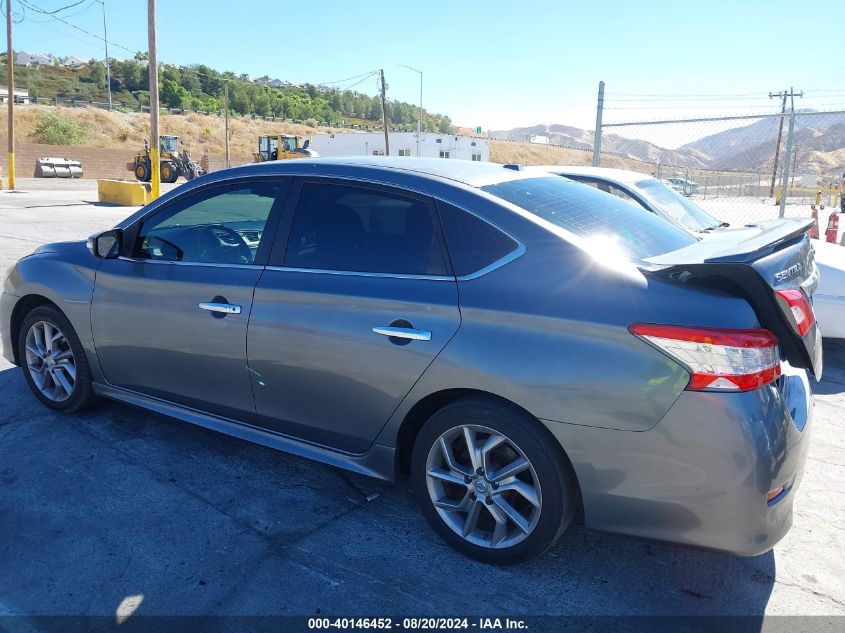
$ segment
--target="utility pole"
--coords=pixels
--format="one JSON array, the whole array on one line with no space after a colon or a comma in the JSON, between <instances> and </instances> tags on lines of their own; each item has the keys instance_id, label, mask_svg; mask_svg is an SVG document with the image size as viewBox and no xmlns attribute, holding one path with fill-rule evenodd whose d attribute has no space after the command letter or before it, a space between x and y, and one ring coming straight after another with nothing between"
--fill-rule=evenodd
<instances>
[{"instance_id":1,"label":"utility pole","mask_svg":"<svg viewBox=\"0 0 845 633\"><path fill-rule=\"evenodd\" d=\"M15 186L15 161L14 130L14 56L12 44L12 0L7 0L6 5L7 31L7 82L8 126L8 190L14 190Z\"/></svg>"},{"instance_id":2,"label":"utility pole","mask_svg":"<svg viewBox=\"0 0 845 633\"><path fill-rule=\"evenodd\" d=\"M388 124L386 100L386 87L383 69L380 69L380 85L382 108L383 122L385 145L385 155L389 157L389 137Z\"/></svg>"},{"instance_id":3,"label":"utility pole","mask_svg":"<svg viewBox=\"0 0 845 633\"><path fill-rule=\"evenodd\" d=\"M594 135L594 143L592 165L597 167L600 166L601 146L602 124L604 93L605 85L604 81L600 81L598 91L597 106L596 123Z\"/></svg>"},{"instance_id":4,"label":"utility pole","mask_svg":"<svg viewBox=\"0 0 845 633\"><path fill-rule=\"evenodd\" d=\"M400 66L416 72L420 75L420 97L418 118L417 131L417 148L416 156L420 157L421 141L421 135L423 115L423 107L422 103L423 91L423 72L417 69L406 65L400 65Z\"/></svg>"},{"instance_id":5,"label":"utility pole","mask_svg":"<svg viewBox=\"0 0 845 633\"><path fill-rule=\"evenodd\" d=\"M769 93L769 98L782 97L782 108L776 145L774 157L774 162L769 197L774 197L775 187L777 175L780 149L782 138L784 119L786 109L787 91L782 91L778 93Z\"/></svg>"},{"instance_id":6,"label":"utility pole","mask_svg":"<svg viewBox=\"0 0 845 633\"><path fill-rule=\"evenodd\" d=\"M151 194L153 199L157 199L160 194L160 153L159 130L159 97L156 34L156 0L148 0L148 37L149 53L148 68L149 74L151 134L150 145L151 179Z\"/></svg>"},{"instance_id":7,"label":"utility pole","mask_svg":"<svg viewBox=\"0 0 845 633\"><path fill-rule=\"evenodd\" d=\"M106 17L105 0L99 0L103 10L104 37L105 49L105 61L107 76L108 105L110 111L112 108L112 96L110 76L110 65L108 47Z\"/></svg>"},{"instance_id":8,"label":"utility pole","mask_svg":"<svg viewBox=\"0 0 845 633\"><path fill-rule=\"evenodd\" d=\"M230 149L229 126L229 107L228 82L224 84L224 110L225 132L225 167L230 168Z\"/></svg>"},{"instance_id":9,"label":"utility pole","mask_svg":"<svg viewBox=\"0 0 845 633\"><path fill-rule=\"evenodd\" d=\"M786 149L784 155L784 165L781 179L782 187L782 191L779 212L779 218L784 218L788 191L788 184L790 169L790 161L793 149L794 139L795 116L794 99L795 96L803 97L803 91L796 94L791 87L788 94L791 102L789 124Z\"/></svg>"},{"instance_id":10,"label":"utility pole","mask_svg":"<svg viewBox=\"0 0 845 633\"><path fill-rule=\"evenodd\" d=\"M799 144L795 144L793 155L792 166L792 173L790 187L794 187L794 184L798 161L797 160L798 156Z\"/></svg>"}]
</instances>

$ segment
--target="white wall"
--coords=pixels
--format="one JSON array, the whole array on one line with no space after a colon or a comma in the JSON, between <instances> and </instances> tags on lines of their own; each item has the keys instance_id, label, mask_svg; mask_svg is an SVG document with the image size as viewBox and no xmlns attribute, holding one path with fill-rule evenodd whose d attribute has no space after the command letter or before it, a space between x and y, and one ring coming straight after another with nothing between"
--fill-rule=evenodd
<instances>
[{"instance_id":1,"label":"white wall","mask_svg":"<svg viewBox=\"0 0 845 633\"><path fill-rule=\"evenodd\" d=\"M344 133L312 135L310 146L322 156L343 156L372 155L376 153L383 153L385 148L383 131L370 133ZM427 132L422 135L419 154L421 157L440 158L440 152L447 152L450 159L472 160L473 154L480 155L480 161L489 162L489 142L485 139ZM415 132L398 132L389 134L390 152L391 156L400 156L400 150L409 152L409 156L417 156L417 140Z\"/></svg>"}]
</instances>

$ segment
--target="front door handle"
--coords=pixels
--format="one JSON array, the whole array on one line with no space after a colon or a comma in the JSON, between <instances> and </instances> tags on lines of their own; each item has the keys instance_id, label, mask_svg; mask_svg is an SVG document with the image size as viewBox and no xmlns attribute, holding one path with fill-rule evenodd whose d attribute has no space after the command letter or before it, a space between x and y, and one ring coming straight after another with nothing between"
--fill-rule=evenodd
<instances>
[{"instance_id":1,"label":"front door handle","mask_svg":"<svg viewBox=\"0 0 845 633\"><path fill-rule=\"evenodd\" d=\"M240 314L242 309L240 305L212 302L204 302L198 304L198 308L216 313L229 314Z\"/></svg>"},{"instance_id":2,"label":"front door handle","mask_svg":"<svg viewBox=\"0 0 845 633\"><path fill-rule=\"evenodd\" d=\"M374 333L394 338L422 341L430 341L432 336L430 331L412 328L385 326L371 328Z\"/></svg>"}]
</instances>

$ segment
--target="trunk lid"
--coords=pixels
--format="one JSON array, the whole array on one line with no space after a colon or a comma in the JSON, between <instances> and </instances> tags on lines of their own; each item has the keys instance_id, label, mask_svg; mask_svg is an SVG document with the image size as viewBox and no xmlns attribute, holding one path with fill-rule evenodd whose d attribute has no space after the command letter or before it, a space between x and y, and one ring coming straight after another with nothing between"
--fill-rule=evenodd
<instances>
[{"instance_id":1,"label":"trunk lid","mask_svg":"<svg viewBox=\"0 0 845 633\"><path fill-rule=\"evenodd\" d=\"M791 365L808 369L820 380L823 368L822 339L817 323L801 335L789 307L776 291L801 290L811 304L819 279L812 246L806 232L813 222L808 219L788 219L763 223L754 232L738 231L731 237L725 233L716 240L706 239L681 249L645 260L640 266L643 272L680 283L721 289L746 298L753 308L762 326L776 335L783 354Z\"/></svg>"}]
</instances>

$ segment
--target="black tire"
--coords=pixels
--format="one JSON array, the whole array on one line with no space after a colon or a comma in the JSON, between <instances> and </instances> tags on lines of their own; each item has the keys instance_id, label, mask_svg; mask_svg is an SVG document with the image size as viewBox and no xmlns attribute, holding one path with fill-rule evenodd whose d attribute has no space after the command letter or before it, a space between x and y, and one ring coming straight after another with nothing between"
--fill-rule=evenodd
<instances>
[{"instance_id":1,"label":"black tire","mask_svg":"<svg viewBox=\"0 0 845 633\"><path fill-rule=\"evenodd\" d=\"M164 183L173 183L177 181L179 175L177 166L172 162L166 161L161 163L160 170L160 180Z\"/></svg>"},{"instance_id":2,"label":"black tire","mask_svg":"<svg viewBox=\"0 0 845 633\"><path fill-rule=\"evenodd\" d=\"M149 182L151 178L151 173L149 163L142 162L136 164L135 169L135 175L137 180L143 182Z\"/></svg>"},{"instance_id":3,"label":"black tire","mask_svg":"<svg viewBox=\"0 0 845 633\"><path fill-rule=\"evenodd\" d=\"M72 325L62 312L53 306L40 306L30 311L25 317L18 333L17 348L22 370L26 381L32 392L43 404L54 410L69 413L80 410L92 403L95 398L92 387L92 375L84 350ZM76 370L76 377L71 394L65 400L59 401L52 400L42 393L35 383L27 366L26 343L27 334L34 323L43 322L49 323L58 329L64 336L72 352Z\"/></svg>"},{"instance_id":4,"label":"black tire","mask_svg":"<svg viewBox=\"0 0 845 633\"><path fill-rule=\"evenodd\" d=\"M485 563L503 565L519 564L543 553L556 543L569 525L577 507L577 487L572 467L562 448L539 421L516 407L489 398L470 396L453 402L434 414L421 429L414 443L411 462L411 474L414 493L425 517L440 537L459 552ZM463 424L489 428L504 436L520 450L531 464L538 479L542 501L535 527L520 541L511 546L495 548L474 544L452 530L435 508L428 487L426 469L430 450L443 434Z\"/></svg>"}]
</instances>

